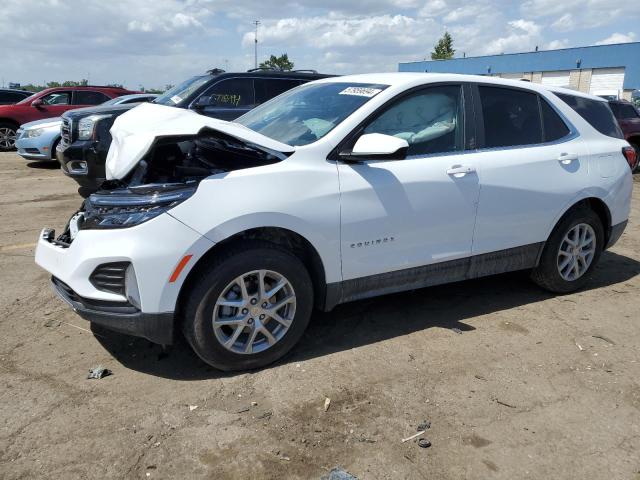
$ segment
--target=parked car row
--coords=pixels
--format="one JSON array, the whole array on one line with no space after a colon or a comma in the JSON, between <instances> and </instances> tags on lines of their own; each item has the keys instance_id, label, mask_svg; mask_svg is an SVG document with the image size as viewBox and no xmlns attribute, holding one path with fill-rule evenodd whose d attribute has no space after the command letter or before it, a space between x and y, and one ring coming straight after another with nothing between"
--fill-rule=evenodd
<instances>
[{"instance_id":1,"label":"parked car row","mask_svg":"<svg viewBox=\"0 0 640 480\"><path fill-rule=\"evenodd\" d=\"M218 70L212 70L203 75L195 76L179 84L152 101L155 104L191 110L205 116L227 120L233 120L260 104L290 89L310 81L329 77L312 71L296 71L286 72L258 69L240 73L229 73ZM116 118L134 107L133 105L107 106L101 105L91 109L71 110L62 116L62 141L59 145L57 155L64 173L74 179L81 187L81 192L86 195L96 190L105 179L105 162L111 143L110 129Z\"/></svg>"},{"instance_id":2,"label":"parked car row","mask_svg":"<svg viewBox=\"0 0 640 480\"><path fill-rule=\"evenodd\" d=\"M235 118L238 112L257 103L261 82L289 76L251 73L240 76L208 75L192 79L156 100L126 111L65 115L67 140L57 151L62 162L75 161L68 153L82 136L89 145L110 130L111 144L104 166L104 180L71 218L61 234L47 228L42 231L36 249L36 262L51 274L54 289L79 314L95 324L169 345L180 331L202 360L221 370L258 368L280 359L301 339L314 307L327 311L339 304L369 297L516 270L530 270L533 281L550 292L567 293L584 286L604 250L617 243L629 218L635 150L628 145L606 100L569 90L490 77L420 73L372 74L318 79L290 77L301 84ZM233 123L197 113L229 115ZM88 168L88 178L100 176ZM242 92L234 85L242 79Z\"/></svg>"},{"instance_id":3,"label":"parked car row","mask_svg":"<svg viewBox=\"0 0 640 480\"><path fill-rule=\"evenodd\" d=\"M101 104L108 100L127 94L138 93L117 87L91 86L84 86L80 87L59 87L46 89L29 96L14 104L8 105L0 105L0 151L6 151L15 149L16 133L20 126L33 121L61 116L65 112L71 109Z\"/></svg>"}]
</instances>

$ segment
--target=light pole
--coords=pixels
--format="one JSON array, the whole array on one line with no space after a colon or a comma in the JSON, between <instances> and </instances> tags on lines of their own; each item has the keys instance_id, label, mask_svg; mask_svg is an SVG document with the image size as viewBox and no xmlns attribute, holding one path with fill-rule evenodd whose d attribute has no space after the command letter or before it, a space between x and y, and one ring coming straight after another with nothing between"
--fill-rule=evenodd
<instances>
[{"instance_id":1,"label":"light pole","mask_svg":"<svg viewBox=\"0 0 640 480\"><path fill-rule=\"evenodd\" d=\"M258 27L260 23L259 19L253 22L255 26L254 48L254 68L258 68L257 55L258 35Z\"/></svg>"}]
</instances>

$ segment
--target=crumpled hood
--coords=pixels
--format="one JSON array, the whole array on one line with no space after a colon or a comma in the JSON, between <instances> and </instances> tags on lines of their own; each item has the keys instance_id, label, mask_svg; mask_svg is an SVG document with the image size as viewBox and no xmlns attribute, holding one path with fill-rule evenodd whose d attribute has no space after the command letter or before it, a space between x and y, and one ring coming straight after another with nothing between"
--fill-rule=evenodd
<instances>
[{"instance_id":1,"label":"crumpled hood","mask_svg":"<svg viewBox=\"0 0 640 480\"><path fill-rule=\"evenodd\" d=\"M196 135L204 128L209 128L269 150L287 153L293 152L295 148L267 137L237 123L229 122L200 115L192 111L174 107L146 103L138 106L118 117L111 128L112 141L107 157L105 166L107 179L122 179L128 174L149 150L156 138L166 136Z\"/></svg>"}]
</instances>

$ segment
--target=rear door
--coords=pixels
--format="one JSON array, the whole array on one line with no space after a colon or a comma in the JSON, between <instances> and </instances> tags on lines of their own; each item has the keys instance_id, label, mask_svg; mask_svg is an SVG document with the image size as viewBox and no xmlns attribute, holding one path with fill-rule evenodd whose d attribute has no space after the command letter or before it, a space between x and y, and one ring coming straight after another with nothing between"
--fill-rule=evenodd
<instances>
[{"instance_id":1,"label":"rear door","mask_svg":"<svg viewBox=\"0 0 640 480\"><path fill-rule=\"evenodd\" d=\"M588 179L588 151L569 122L546 99L534 92L517 88L481 84L474 88L476 119L480 134L480 148L475 156L480 184L478 211L473 246L474 255L531 245L533 252L545 240L556 218L585 186Z\"/></svg>"}]
</instances>

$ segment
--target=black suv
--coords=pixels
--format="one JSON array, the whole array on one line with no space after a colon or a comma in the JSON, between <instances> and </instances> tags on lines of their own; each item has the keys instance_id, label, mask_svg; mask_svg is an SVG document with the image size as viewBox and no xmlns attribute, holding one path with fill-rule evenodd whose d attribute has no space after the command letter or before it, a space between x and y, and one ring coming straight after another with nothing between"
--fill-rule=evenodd
<instances>
[{"instance_id":1,"label":"black suv","mask_svg":"<svg viewBox=\"0 0 640 480\"><path fill-rule=\"evenodd\" d=\"M30 96L34 93L29 91L14 89L0 89L0 105L8 105L15 104L24 99Z\"/></svg>"},{"instance_id":2,"label":"black suv","mask_svg":"<svg viewBox=\"0 0 640 480\"><path fill-rule=\"evenodd\" d=\"M290 89L305 83L330 76L308 70L286 71L255 69L240 73L227 73L218 69L208 71L206 74L193 77L169 90L155 99L152 103L194 110L203 115L230 121L235 119L260 104ZM83 109L79 111L67 111L62 118L62 139L55 152L65 174L73 178L80 186L79 193L84 196L96 191L105 178L105 160L111 141L110 129L116 117L124 113L137 105L118 105Z\"/></svg>"}]
</instances>

